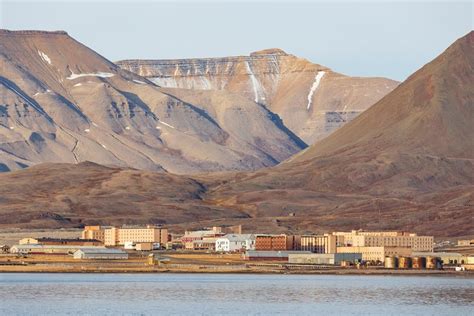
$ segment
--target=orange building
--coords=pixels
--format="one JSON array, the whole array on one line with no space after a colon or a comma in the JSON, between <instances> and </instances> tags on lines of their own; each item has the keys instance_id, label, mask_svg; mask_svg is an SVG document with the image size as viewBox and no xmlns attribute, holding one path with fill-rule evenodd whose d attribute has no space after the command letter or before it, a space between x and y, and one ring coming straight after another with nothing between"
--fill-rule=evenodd
<instances>
[{"instance_id":1,"label":"orange building","mask_svg":"<svg viewBox=\"0 0 474 316\"><path fill-rule=\"evenodd\" d=\"M300 236L285 235L284 234L280 235L257 235L255 243L255 250L264 250L262 251L269 250L289 250L298 249L300 241Z\"/></svg>"}]
</instances>

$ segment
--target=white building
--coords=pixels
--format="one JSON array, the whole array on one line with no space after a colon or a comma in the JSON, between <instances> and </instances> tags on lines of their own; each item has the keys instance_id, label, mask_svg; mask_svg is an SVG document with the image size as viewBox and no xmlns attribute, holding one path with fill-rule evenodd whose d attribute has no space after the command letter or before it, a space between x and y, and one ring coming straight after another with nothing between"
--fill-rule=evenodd
<instances>
[{"instance_id":1,"label":"white building","mask_svg":"<svg viewBox=\"0 0 474 316\"><path fill-rule=\"evenodd\" d=\"M216 240L216 251L221 252L233 252L245 250L255 250L255 239L256 241L255 235L251 234L228 234L222 237L221 237Z\"/></svg>"}]
</instances>

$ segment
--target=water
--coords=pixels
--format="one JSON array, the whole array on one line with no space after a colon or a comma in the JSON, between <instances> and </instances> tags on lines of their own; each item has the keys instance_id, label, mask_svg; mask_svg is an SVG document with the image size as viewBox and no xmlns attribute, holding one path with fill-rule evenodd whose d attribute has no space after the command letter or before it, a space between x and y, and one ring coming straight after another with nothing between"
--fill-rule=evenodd
<instances>
[{"instance_id":1,"label":"water","mask_svg":"<svg viewBox=\"0 0 474 316\"><path fill-rule=\"evenodd\" d=\"M368 315L473 315L474 307L474 278L438 276L362 276L215 274L0 274L0 315L49 315L53 314L70 315L221 315Z\"/></svg>"}]
</instances>

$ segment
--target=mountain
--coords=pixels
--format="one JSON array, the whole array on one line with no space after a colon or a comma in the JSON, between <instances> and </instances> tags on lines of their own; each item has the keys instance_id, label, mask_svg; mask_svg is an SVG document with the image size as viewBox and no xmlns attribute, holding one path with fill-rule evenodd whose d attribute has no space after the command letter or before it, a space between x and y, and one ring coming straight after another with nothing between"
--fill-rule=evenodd
<instances>
[{"instance_id":1,"label":"mountain","mask_svg":"<svg viewBox=\"0 0 474 316\"><path fill-rule=\"evenodd\" d=\"M78 165L62 164L45 164L13 172L0 174L0 219L2 225L25 227L61 227L95 223L162 223L172 228L188 228L227 224L243 224L245 229L271 233L288 231L304 233L362 228L366 229L403 230L439 236L474 236L474 128L474 31L450 45L446 51L416 72L389 94L355 119L324 139L277 166L252 172L222 172L187 176L119 168L113 168L84 163Z\"/></svg>"},{"instance_id":2,"label":"mountain","mask_svg":"<svg viewBox=\"0 0 474 316\"><path fill-rule=\"evenodd\" d=\"M164 170L176 173L192 173L205 171L234 170L252 170L276 164L306 147L305 143L291 132L276 115L260 105L243 97L222 91L201 91L194 95L186 90L161 88L144 78L124 70L70 37L66 32L20 31L0 30L0 170L7 171L46 162L78 163L84 161L91 161L102 164L151 170Z\"/></svg>"},{"instance_id":3,"label":"mountain","mask_svg":"<svg viewBox=\"0 0 474 316\"><path fill-rule=\"evenodd\" d=\"M280 49L268 49L252 53L248 56L216 58L161 60L127 60L116 62L120 67L144 77L162 87L190 89L195 90L221 90L236 93L264 106L281 117L285 125L309 145L325 137L375 103L397 86L398 82L383 78L366 78L345 76L325 67L286 53Z\"/></svg>"},{"instance_id":4,"label":"mountain","mask_svg":"<svg viewBox=\"0 0 474 316\"><path fill-rule=\"evenodd\" d=\"M216 187L210 195L220 205L238 205L242 208L252 209L253 216L285 216L290 211L300 214L300 218L281 219L282 225L296 226L315 225L335 228L340 226L351 227L394 229L410 229L437 234L474 234L474 32L470 32L451 46L439 56L416 72L384 98L351 122L324 139L276 167L245 175Z\"/></svg>"}]
</instances>

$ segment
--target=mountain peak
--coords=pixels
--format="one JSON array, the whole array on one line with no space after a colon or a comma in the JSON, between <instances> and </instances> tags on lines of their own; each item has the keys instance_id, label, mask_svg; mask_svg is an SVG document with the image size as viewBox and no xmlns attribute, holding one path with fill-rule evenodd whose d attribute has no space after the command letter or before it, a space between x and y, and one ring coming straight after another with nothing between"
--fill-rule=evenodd
<instances>
[{"instance_id":1,"label":"mountain peak","mask_svg":"<svg viewBox=\"0 0 474 316\"><path fill-rule=\"evenodd\" d=\"M0 29L0 35L7 36L48 36L63 35L67 35L69 34L65 31L61 30L53 31L31 30L14 30Z\"/></svg>"},{"instance_id":2,"label":"mountain peak","mask_svg":"<svg viewBox=\"0 0 474 316\"><path fill-rule=\"evenodd\" d=\"M250 53L250 56L261 55L277 55L284 56L288 55L284 50L277 48L268 48L270 49L265 49L257 51Z\"/></svg>"}]
</instances>

